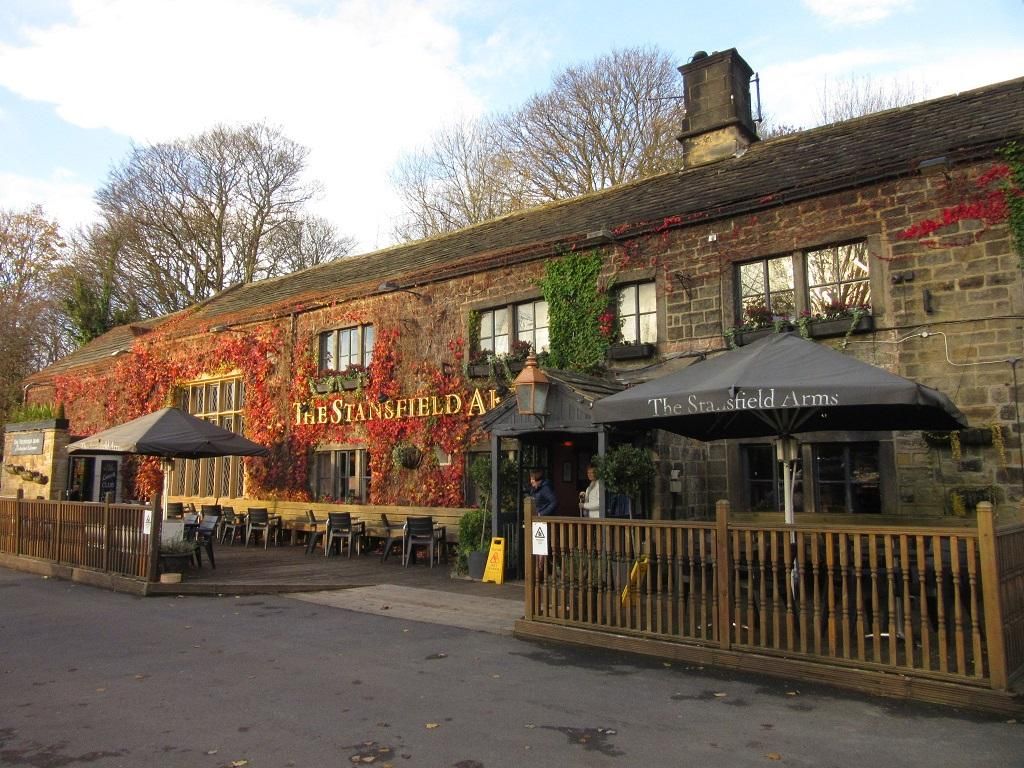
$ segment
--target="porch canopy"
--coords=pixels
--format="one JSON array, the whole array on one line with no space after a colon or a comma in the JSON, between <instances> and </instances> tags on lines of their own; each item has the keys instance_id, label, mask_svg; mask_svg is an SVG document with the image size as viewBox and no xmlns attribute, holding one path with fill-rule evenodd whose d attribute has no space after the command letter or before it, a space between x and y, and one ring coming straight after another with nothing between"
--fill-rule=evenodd
<instances>
[{"instance_id":1,"label":"porch canopy","mask_svg":"<svg viewBox=\"0 0 1024 768\"><path fill-rule=\"evenodd\" d=\"M825 431L930 430L951 430L967 426L966 418L945 394L791 333L774 334L749 345L691 365L679 371L649 381L593 403L593 421L600 423L627 423L648 428L662 429L703 441L776 436L785 471L786 521L792 523L792 502L788 474L796 452L787 439L794 434Z\"/></svg>"}]
</instances>

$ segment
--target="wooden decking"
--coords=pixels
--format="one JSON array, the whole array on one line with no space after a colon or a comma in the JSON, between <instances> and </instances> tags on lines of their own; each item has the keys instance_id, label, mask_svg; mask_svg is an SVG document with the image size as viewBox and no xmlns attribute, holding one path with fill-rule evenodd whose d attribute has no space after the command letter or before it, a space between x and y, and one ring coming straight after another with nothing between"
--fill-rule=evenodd
<instances>
[{"instance_id":1,"label":"wooden decking","mask_svg":"<svg viewBox=\"0 0 1024 768\"><path fill-rule=\"evenodd\" d=\"M443 562L430 568L423 559L407 568L402 566L400 553L396 553L382 563L379 552L365 552L361 555L324 557L322 547L308 556L304 546L274 545L265 550L262 546L244 546L215 545L216 568L211 568L204 552L201 567L190 566L185 570L181 584L149 584L148 594L204 594L312 591L389 584L509 599L523 599L523 583L487 584L451 576L452 564Z\"/></svg>"}]
</instances>

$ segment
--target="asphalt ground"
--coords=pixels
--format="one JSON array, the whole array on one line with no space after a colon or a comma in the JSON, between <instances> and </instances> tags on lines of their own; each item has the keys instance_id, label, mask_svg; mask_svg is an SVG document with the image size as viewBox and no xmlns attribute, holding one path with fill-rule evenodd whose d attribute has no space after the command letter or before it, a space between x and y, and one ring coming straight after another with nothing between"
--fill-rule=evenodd
<instances>
[{"instance_id":1,"label":"asphalt ground","mask_svg":"<svg viewBox=\"0 0 1024 768\"><path fill-rule=\"evenodd\" d=\"M502 633L497 621L488 632L429 622L392 612L389 594L367 597L367 612L287 595L141 598L0 569L0 766L186 766L200 768L283 766L426 766L468 768L507 766L810 766L972 768L1024 766L1024 730L1022 724L943 708L878 699L775 679L729 674L600 651L526 643ZM459 599L410 593L405 597L429 613L431 603Z\"/></svg>"}]
</instances>

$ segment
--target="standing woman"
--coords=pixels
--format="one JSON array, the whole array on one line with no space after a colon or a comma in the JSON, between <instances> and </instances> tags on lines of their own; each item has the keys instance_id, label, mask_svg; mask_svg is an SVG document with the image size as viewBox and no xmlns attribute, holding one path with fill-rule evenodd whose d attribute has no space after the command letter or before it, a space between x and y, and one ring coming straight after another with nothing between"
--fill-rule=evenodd
<instances>
[{"instance_id":1,"label":"standing woman","mask_svg":"<svg viewBox=\"0 0 1024 768\"><path fill-rule=\"evenodd\" d=\"M600 517L600 500L601 492L600 481L597 477L596 470L593 465L588 465L586 469L587 478L590 482L586 490L580 493L581 509L583 516L594 518Z\"/></svg>"}]
</instances>

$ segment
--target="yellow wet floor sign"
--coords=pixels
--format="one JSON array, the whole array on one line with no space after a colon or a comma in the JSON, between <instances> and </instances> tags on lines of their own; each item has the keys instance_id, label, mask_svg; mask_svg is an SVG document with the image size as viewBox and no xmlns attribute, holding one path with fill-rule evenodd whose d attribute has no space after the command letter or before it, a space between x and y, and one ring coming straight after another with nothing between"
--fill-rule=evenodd
<instances>
[{"instance_id":1,"label":"yellow wet floor sign","mask_svg":"<svg viewBox=\"0 0 1024 768\"><path fill-rule=\"evenodd\" d=\"M500 537L495 537L491 539L490 549L483 579L482 582L493 582L497 584L503 584L504 576L504 555L505 539Z\"/></svg>"},{"instance_id":2,"label":"yellow wet floor sign","mask_svg":"<svg viewBox=\"0 0 1024 768\"><path fill-rule=\"evenodd\" d=\"M629 575L629 581L622 591L621 596L621 602L624 607L632 596L633 600L638 600L640 595L640 584L646 574L648 569L649 559L647 555L640 555L634 562Z\"/></svg>"}]
</instances>

